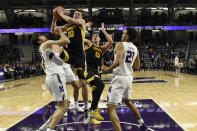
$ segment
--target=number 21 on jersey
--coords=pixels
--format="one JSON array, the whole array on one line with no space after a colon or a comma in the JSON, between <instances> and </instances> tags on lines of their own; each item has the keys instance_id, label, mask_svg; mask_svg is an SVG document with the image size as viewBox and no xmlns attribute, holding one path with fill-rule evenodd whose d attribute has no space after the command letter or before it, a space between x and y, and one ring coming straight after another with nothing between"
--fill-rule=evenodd
<instances>
[{"instance_id":1,"label":"number 21 on jersey","mask_svg":"<svg viewBox=\"0 0 197 131\"><path fill-rule=\"evenodd\" d=\"M133 58L135 54L136 53L129 50L127 50L127 53L125 61L127 63L132 63L133 62Z\"/></svg>"}]
</instances>

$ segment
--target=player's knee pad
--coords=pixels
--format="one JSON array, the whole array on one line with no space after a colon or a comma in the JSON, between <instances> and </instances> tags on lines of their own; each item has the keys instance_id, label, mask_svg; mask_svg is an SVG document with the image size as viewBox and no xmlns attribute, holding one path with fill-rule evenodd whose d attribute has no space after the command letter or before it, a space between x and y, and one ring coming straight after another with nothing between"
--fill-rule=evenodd
<instances>
[{"instance_id":1,"label":"player's knee pad","mask_svg":"<svg viewBox=\"0 0 197 131\"><path fill-rule=\"evenodd\" d=\"M63 50L60 54L60 58L65 62L67 62L69 60L69 56L66 50L62 49Z\"/></svg>"}]
</instances>

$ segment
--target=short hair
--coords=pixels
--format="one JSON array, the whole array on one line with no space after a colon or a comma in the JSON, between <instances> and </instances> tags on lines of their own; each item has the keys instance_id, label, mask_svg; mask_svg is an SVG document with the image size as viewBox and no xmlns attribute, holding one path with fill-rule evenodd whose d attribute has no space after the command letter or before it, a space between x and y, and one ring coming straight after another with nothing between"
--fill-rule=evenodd
<instances>
[{"instance_id":1,"label":"short hair","mask_svg":"<svg viewBox=\"0 0 197 131\"><path fill-rule=\"evenodd\" d=\"M81 13L82 15L82 19L83 17L83 11L79 9L74 10L77 11Z\"/></svg>"},{"instance_id":2,"label":"short hair","mask_svg":"<svg viewBox=\"0 0 197 131\"><path fill-rule=\"evenodd\" d=\"M129 41L134 42L137 38L137 31L133 28L127 28L126 31L127 29L127 33L129 36Z\"/></svg>"},{"instance_id":3,"label":"short hair","mask_svg":"<svg viewBox=\"0 0 197 131\"><path fill-rule=\"evenodd\" d=\"M93 32L92 36L95 34L100 35L100 32L96 32L98 31L94 32Z\"/></svg>"},{"instance_id":4,"label":"short hair","mask_svg":"<svg viewBox=\"0 0 197 131\"><path fill-rule=\"evenodd\" d=\"M40 33L35 33L32 35L31 42L31 43L36 45L37 43L38 45L39 36L43 35Z\"/></svg>"}]
</instances>

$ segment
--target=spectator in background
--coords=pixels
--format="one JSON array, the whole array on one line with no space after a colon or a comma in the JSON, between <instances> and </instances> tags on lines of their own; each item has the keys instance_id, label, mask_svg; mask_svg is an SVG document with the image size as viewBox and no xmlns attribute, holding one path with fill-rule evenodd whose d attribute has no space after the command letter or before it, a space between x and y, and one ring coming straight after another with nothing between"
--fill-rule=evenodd
<instances>
[{"instance_id":1,"label":"spectator in background","mask_svg":"<svg viewBox=\"0 0 197 131\"><path fill-rule=\"evenodd\" d=\"M195 68L195 72L197 75L197 55L196 55L194 60Z\"/></svg>"},{"instance_id":2,"label":"spectator in background","mask_svg":"<svg viewBox=\"0 0 197 131\"><path fill-rule=\"evenodd\" d=\"M174 61L176 72L178 72L179 68L179 59L177 55L174 60Z\"/></svg>"}]
</instances>

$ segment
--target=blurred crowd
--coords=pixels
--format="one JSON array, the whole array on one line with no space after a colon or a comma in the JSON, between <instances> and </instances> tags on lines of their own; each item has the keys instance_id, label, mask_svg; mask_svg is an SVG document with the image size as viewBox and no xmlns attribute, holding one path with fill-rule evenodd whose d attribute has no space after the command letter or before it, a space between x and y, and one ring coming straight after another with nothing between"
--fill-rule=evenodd
<instances>
[{"instance_id":1,"label":"blurred crowd","mask_svg":"<svg viewBox=\"0 0 197 131\"><path fill-rule=\"evenodd\" d=\"M165 25L169 25L168 15L167 12L164 11L159 13L159 12L155 11L157 12L153 12L155 13L151 15L150 14L148 15L145 13L137 16L137 25L141 25L148 26L146 25L152 26L156 26L160 25L164 26ZM178 14L178 18L174 20L175 24L175 25L180 26L188 26L197 25L197 12L189 11L191 12L185 13L180 13Z\"/></svg>"},{"instance_id":2,"label":"blurred crowd","mask_svg":"<svg viewBox=\"0 0 197 131\"><path fill-rule=\"evenodd\" d=\"M137 25L142 26L148 26L146 25L154 26L163 25L167 25L168 23L168 17L166 12L163 12L159 14L159 12L154 12L154 14L152 15L148 15L145 13L137 16Z\"/></svg>"},{"instance_id":3,"label":"blurred crowd","mask_svg":"<svg viewBox=\"0 0 197 131\"><path fill-rule=\"evenodd\" d=\"M179 25L188 26L197 25L197 12L193 12L191 10L189 13L185 14L180 13L179 16L179 17L177 21L178 26Z\"/></svg>"},{"instance_id":4,"label":"blurred crowd","mask_svg":"<svg viewBox=\"0 0 197 131\"><path fill-rule=\"evenodd\" d=\"M38 64L23 64L18 63L14 64L0 64L0 70L4 72L4 75L5 79L20 79L27 78L40 75L43 75L44 73L40 65Z\"/></svg>"},{"instance_id":5,"label":"blurred crowd","mask_svg":"<svg viewBox=\"0 0 197 131\"><path fill-rule=\"evenodd\" d=\"M19 28L24 27L43 27L43 26L46 22L44 20L43 16L39 17L35 16L32 15L34 14L27 14L29 15L21 14L15 14L14 16L14 20L13 22L16 27L21 27Z\"/></svg>"},{"instance_id":6,"label":"blurred crowd","mask_svg":"<svg viewBox=\"0 0 197 131\"><path fill-rule=\"evenodd\" d=\"M124 11L120 9L101 9L101 10L94 12L92 16L92 20L94 24L94 26L100 26L100 23L103 22L106 24L127 24L128 15L128 11L127 13ZM169 25L168 11L156 11L152 13L148 10L144 9L142 9L139 14L136 14L136 17L135 22L137 26L162 26ZM32 13L28 13L19 14L21 13L14 14L13 22L12 27L17 27L15 28L21 27L45 27L47 26L47 22L44 18L46 14L40 15L41 16L36 16ZM195 11L188 11L190 12L186 12L176 13L177 17L174 21L173 23L178 26L188 26L197 25L197 12ZM1 29L2 28L9 28L9 24L4 22L0 22ZM84 14L84 18L87 22L90 18L85 15Z\"/></svg>"},{"instance_id":7,"label":"blurred crowd","mask_svg":"<svg viewBox=\"0 0 197 131\"><path fill-rule=\"evenodd\" d=\"M184 41L172 41L160 40L161 41L153 40L148 40L150 41L145 40L145 41L135 43L138 47L140 54L141 67L141 71L150 70L158 70L158 71L162 70L166 70L175 71L175 57L177 56L179 59L179 66L180 72L185 73L193 73L197 74L197 54L194 59L191 59L187 58L187 56L185 52L184 47L188 47L187 46L188 43ZM114 53L113 49L109 49L111 50L106 51L103 56L103 61L104 65L109 66L113 63L114 57Z\"/></svg>"},{"instance_id":8,"label":"blurred crowd","mask_svg":"<svg viewBox=\"0 0 197 131\"><path fill-rule=\"evenodd\" d=\"M21 58L20 57L19 49L15 47L9 46L0 46L0 56L1 60L0 58L0 63L11 63L13 61L17 61Z\"/></svg>"}]
</instances>

